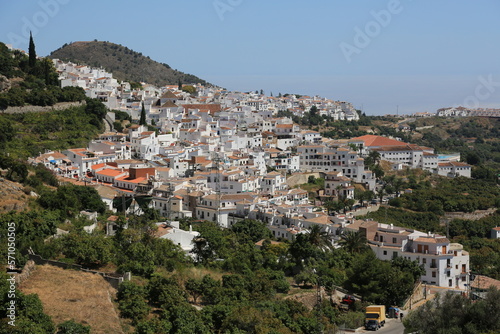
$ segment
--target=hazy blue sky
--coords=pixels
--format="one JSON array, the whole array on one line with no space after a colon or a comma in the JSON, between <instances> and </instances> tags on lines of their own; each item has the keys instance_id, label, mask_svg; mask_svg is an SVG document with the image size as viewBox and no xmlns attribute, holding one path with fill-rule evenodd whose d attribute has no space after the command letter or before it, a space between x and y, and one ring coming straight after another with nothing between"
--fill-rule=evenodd
<instances>
[{"instance_id":1,"label":"hazy blue sky","mask_svg":"<svg viewBox=\"0 0 500 334\"><path fill-rule=\"evenodd\" d=\"M228 89L244 91L262 89L267 93L280 93L318 94L329 98L349 101L369 114L395 113L398 104L400 113L428 111L433 112L440 107L458 105L500 107L500 1L496 0L399 0L380 1L376 0L343 1L333 0L299 1L295 0L279 1L247 0L137 1L53 0L24 1L0 0L0 41L27 50L29 29L33 31L38 55L47 55L65 43L97 39L121 44L181 71L191 73Z\"/></svg>"}]
</instances>

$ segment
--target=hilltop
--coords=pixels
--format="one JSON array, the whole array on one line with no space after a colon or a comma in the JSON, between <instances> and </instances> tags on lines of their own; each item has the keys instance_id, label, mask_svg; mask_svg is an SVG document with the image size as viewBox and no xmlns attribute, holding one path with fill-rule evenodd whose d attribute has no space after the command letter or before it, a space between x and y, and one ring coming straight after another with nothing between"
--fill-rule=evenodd
<instances>
[{"instance_id":1,"label":"hilltop","mask_svg":"<svg viewBox=\"0 0 500 334\"><path fill-rule=\"evenodd\" d=\"M179 78L183 84L195 84L200 83L204 85L210 84L194 75L184 73L173 69L167 64L157 62L139 52L134 51L124 46L104 41L91 41L87 42L81 41L69 44L65 44L60 48L52 52L49 56L50 58L63 60L95 67L102 67L107 71L112 73L116 79L137 82L146 82L154 85L161 86L169 84L178 84Z\"/></svg>"}]
</instances>

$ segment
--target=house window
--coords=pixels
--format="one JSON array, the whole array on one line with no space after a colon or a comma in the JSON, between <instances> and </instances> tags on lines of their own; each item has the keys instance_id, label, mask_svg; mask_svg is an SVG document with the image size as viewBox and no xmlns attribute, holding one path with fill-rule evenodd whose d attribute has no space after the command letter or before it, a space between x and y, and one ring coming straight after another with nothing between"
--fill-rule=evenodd
<instances>
[{"instance_id":1,"label":"house window","mask_svg":"<svg viewBox=\"0 0 500 334\"><path fill-rule=\"evenodd\" d=\"M436 277L436 273L434 270L432 273L432 277Z\"/></svg>"},{"instance_id":2,"label":"house window","mask_svg":"<svg viewBox=\"0 0 500 334\"><path fill-rule=\"evenodd\" d=\"M383 255L387 255L387 251L383 251Z\"/></svg>"},{"instance_id":3,"label":"house window","mask_svg":"<svg viewBox=\"0 0 500 334\"><path fill-rule=\"evenodd\" d=\"M392 241L393 244L396 244L397 243L397 239L395 238L393 238Z\"/></svg>"}]
</instances>

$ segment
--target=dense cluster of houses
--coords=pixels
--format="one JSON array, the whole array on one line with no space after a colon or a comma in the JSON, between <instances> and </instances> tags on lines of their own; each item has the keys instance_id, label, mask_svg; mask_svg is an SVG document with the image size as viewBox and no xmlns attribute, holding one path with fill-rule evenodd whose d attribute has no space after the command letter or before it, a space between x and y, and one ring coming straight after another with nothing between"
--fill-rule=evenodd
<instances>
[{"instance_id":1,"label":"dense cluster of houses","mask_svg":"<svg viewBox=\"0 0 500 334\"><path fill-rule=\"evenodd\" d=\"M372 151L377 151L382 159L390 162L394 169L420 168L448 176L470 176L470 166L459 162L441 162L432 149L402 142L396 139L370 135L344 140L325 139L316 131L302 129L288 117L278 117L278 111L287 110L300 117L314 105L319 113L340 120L356 120L359 116L350 103L330 100L324 98L292 95L273 97L256 92L242 93L195 85L197 94L188 93L175 86L155 87L145 84L141 90L131 89L128 83L120 83L105 71L54 60L63 86L81 86L88 96L101 99L109 108L126 112L134 119L138 119L144 105L147 123L155 125L156 132L144 125L132 124L121 133L112 131L102 134L85 148L74 148L59 152L46 152L30 160L35 164L41 163L58 175L95 187L110 210L140 213L144 204L159 211L162 216L171 221L186 218L215 221L222 227L228 227L243 217L265 221L275 237L292 240L297 233L307 233L311 225L319 225L338 240L342 232L349 230L360 231L366 235L370 245L381 259L403 256L426 264L425 282L442 286L465 287L464 272L468 271L468 255L458 244L452 244L444 237L367 221L355 220L353 214L331 216L322 208L309 200L308 192L294 186L286 177L292 175L318 175L326 179L323 194L326 198L354 198L354 183L375 191L377 186L375 175L365 165L364 158ZM177 233L173 238L187 250L195 232L180 230L178 225L158 223L161 234ZM111 235L116 229L111 220L107 229Z\"/></svg>"},{"instance_id":2,"label":"dense cluster of houses","mask_svg":"<svg viewBox=\"0 0 500 334\"><path fill-rule=\"evenodd\" d=\"M442 117L491 117L496 118L500 117L500 109L488 108L468 108L460 106L456 107L441 108L437 110L436 115Z\"/></svg>"}]
</instances>

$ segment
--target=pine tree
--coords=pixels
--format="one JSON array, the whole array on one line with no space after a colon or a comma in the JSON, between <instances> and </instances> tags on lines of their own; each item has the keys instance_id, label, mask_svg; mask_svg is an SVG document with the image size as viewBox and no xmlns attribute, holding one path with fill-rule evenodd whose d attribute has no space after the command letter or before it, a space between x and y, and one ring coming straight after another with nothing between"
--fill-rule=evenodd
<instances>
[{"instance_id":1,"label":"pine tree","mask_svg":"<svg viewBox=\"0 0 500 334\"><path fill-rule=\"evenodd\" d=\"M145 110L144 103L142 103L142 108L140 118L139 125L147 125L146 122L146 114Z\"/></svg>"},{"instance_id":2,"label":"pine tree","mask_svg":"<svg viewBox=\"0 0 500 334\"><path fill-rule=\"evenodd\" d=\"M35 68L36 62L36 56L35 45L32 36L31 31L30 31L29 50L29 59L28 61L29 69L32 70Z\"/></svg>"},{"instance_id":3,"label":"pine tree","mask_svg":"<svg viewBox=\"0 0 500 334\"><path fill-rule=\"evenodd\" d=\"M180 90L182 90L182 82L180 78L178 80L178 90L182 91Z\"/></svg>"}]
</instances>

